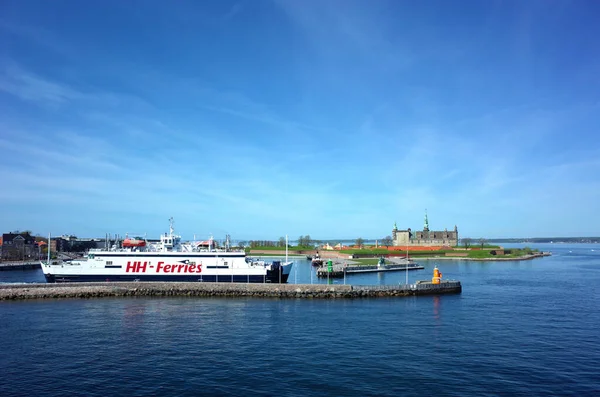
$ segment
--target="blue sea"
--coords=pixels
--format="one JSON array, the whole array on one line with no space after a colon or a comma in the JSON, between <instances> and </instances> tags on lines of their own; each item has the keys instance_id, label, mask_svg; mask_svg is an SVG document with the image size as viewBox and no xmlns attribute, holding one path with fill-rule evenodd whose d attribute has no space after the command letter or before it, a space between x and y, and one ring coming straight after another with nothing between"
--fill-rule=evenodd
<instances>
[{"instance_id":1,"label":"blue sea","mask_svg":"<svg viewBox=\"0 0 600 397\"><path fill-rule=\"evenodd\" d=\"M217 299L205 298L144 298L0 302L0 396L196 396L201 395L334 396L600 396L600 244L532 244L534 248L552 251L554 256L518 262L420 261L426 269L409 273L409 282L430 278L436 264L446 278L461 280L464 289L461 295L345 300ZM347 284L404 284L405 272L348 276ZM328 282L316 279L308 260L297 259L290 283ZM0 283L44 281L40 271L0 272Z\"/></svg>"}]
</instances>

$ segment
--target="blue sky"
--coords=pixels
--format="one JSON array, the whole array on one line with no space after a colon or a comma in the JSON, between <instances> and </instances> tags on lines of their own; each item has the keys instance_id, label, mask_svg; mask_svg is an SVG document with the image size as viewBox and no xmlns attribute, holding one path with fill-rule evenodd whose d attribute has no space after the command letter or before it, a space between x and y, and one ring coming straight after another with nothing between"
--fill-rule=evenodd
<instances>
[{"instance_id":1,"label":"blue sky","mask_svg":"<svg viewBox=\"0 0 600 397\"><path fill-rule=\"evenodd\" d=\"M593 1L218 1L62 1L4 0L0 5L0 198L2 231L30 229L37 233L103 236L106 232L156 235L167 230L170 215L183 237L231 234L234 239L274 239L309 234L314 238L379 238L390 234L392 227L421 229L426 208L432 230L457 227L463 237L600 236L600 24L600 3Z\"/></svg>"}]
</instances>

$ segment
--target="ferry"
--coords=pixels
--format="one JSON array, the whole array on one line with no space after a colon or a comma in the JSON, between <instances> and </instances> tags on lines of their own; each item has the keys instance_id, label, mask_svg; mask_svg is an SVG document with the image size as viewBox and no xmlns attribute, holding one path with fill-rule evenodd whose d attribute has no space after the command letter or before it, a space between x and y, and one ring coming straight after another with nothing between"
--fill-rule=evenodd
<instances>
[{"instance_id":1,"label":"ferry","mask_svg":"<svg viewBox=\"0 0 600 397\"><path fill-rule=\"evenodd\" d=\"M239 251L216 248L211 237L207 248L198 243L182 242L181 236L174 234L173 221L171 217L169 233L160 236L160 242L153 243L138 239L126 239L104 249L90 249L86 258L62 261L51 261L49 256L41 265L47 283L80 282L157 281L231 282L242 283L286 283L294 262L288 262L274 261L269 263L247 257L244 251Z\"/></svg>"}]
</instances>

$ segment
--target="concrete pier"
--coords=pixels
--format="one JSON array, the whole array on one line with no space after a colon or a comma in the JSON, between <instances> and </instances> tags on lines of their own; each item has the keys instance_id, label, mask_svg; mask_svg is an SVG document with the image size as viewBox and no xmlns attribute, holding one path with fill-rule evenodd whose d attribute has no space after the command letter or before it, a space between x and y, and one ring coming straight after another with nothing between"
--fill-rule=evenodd
<instances>
[{"instance_id":1,"label":"concrete pier","mask_svg":"<svg viewBox=\"0 0 600 397\"><path fill-rule=\"evenodd\" d=\"M86 298L117 297L245 297L270 298L293 298L316 299L394 297L439 294L459 293L463 290L459 281L443 281L441 285L434 285L429 282L419 282L415 284L401 285L369 286L308 284L264 284L218 283L167 282L74 283L70 284L38 284L0 285L0 301L38 299Z\"/></svg>"},{"instance_id":2,"label":"concrete pier","mask_svg":"<svg viewBox=\"0 0 600 397\"><path fill-rule=\"evenodd\" d=\"M322 278L343 278L345 274L352 274L373 273L384 272L414 270L420 270L425 268L423 266L412 263L404 264L387 264L382 266L378 265L359 265L355 266L342 264L334 264L330 272L327 265L317 268L317 277Z\"/></svg>"}]
</instances>

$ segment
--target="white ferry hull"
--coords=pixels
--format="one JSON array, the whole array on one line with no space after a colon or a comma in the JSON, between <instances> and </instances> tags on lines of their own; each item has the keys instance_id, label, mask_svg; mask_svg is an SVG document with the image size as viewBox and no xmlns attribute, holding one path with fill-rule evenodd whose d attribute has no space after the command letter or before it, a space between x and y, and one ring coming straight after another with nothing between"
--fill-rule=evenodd
<instances>
[{"instance_id":1,"label":"white ferry hull","mask_svg":"<svg viewBox=\"0 0 600 397\"><path fill-rule=\"evenodd\" d=\"M64 282L165 281L226 282L257 283L286 283L292 267L292 262L267 264L261 261L247 262L244 253L172 253L167 254L148 252L128 253L114 252L96 253L86 260L76 260L68 262L42 263L42 269L47 282L51 283Z\"/></svg>"},{"instance_id":2,"label":"white ferry hull","mask_svg":"<svg viewBox=\"0 0 600 397\"><path fill-rule=\"evenodd\" d=\"M244 283L287 283L290 274L281 274L281 282L277 273L260 276L252 275L206 275L200 276L178 275L165 276L161 275L142 275L138 276L126 275L114 275L82 274L78 275L70 274L62 274L45 274L46 282L51 283L86 282L123 282L146 281L173 282L221 282Z\"/></svg>"}]
</instances>

